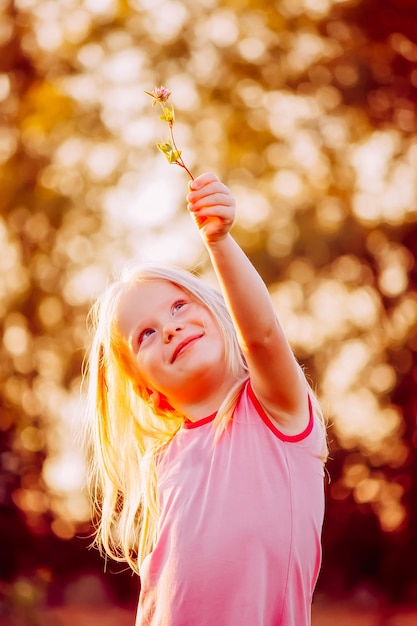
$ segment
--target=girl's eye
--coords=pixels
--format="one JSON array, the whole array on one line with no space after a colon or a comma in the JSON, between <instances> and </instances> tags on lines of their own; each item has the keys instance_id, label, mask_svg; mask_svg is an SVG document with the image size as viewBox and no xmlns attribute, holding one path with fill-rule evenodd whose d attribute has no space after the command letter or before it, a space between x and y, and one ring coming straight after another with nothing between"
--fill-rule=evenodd
<instances>
[{"instance_id":1,"label":"girl's eye","mask_svg":"<svg viewBox=\"0 0 417 626\"><path fill-rule=\"evenodd\" d=\"M185 301L181 300L174 303L172 307L172 312L174 313L178 311L187 304Z\"/></svg>"},{"instance_id":2,"label":"girl's eye","mask_svg":"<svg viewBox=\"0 0 417 626\"><path fill-rule=\"evenodd\" d=\"M139 334L138 341L138 345L140 346L144 340L148 338L149 336L155 332L154 330L150 328L146 328Z\"/></svg>"}]
</instances>

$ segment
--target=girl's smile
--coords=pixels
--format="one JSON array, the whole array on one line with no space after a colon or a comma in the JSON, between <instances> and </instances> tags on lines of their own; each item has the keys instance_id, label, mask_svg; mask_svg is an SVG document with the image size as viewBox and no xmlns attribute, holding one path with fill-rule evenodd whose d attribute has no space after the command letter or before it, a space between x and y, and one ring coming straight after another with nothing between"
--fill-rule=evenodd
<instances>
[{"instance_id":1,"label":"girl's smile","mask_svg":"<svg viewBox=\"0 0 417 626\"><path fill-rule=\"evenodd\" d=\"M192 335L180 342L175 348L171 360L171 364L175 361L179 355L186 351L189 346L192 345L202 337L204 336L204 332L200 334Z\"/></svg>"}]
</instances>

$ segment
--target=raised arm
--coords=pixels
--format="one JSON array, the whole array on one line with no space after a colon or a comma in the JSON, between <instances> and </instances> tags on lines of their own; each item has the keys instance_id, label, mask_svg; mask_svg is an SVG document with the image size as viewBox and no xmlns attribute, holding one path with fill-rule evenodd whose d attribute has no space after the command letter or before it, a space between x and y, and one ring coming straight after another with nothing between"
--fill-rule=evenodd
<instances>
[{"instance_id":1,"label":"raised arm","mask_svg":"<svg viewBox=\"0 0 417 626\"><path fill-rule=\"evenodd\" d=\"M252 387L258 399L270 417L282 431L288 434L298 434L307 426L309 417L306 380L296 361L274 311L267 288L255 268L229 233L235 217L235 201L228 188L213 174L207 173L200 176L190 183L190 192L187 197L189 210L193 215L206 246L236 328L241 346L249 367Z\"/></svg>"}]
</instances>

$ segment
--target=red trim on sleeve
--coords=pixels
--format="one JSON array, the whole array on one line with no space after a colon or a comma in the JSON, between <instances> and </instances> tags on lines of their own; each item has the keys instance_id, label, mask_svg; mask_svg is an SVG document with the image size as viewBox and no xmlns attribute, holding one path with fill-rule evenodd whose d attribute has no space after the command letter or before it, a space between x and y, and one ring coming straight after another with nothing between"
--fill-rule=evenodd
<instances>
[{"instance_id":1,"label":"red trim on sleeve","mask_svg":"<svg viewBox=\"0 0 417 626\"><path fill-rule=\"evenodd\" d=\"M295 443L305 439L312 431L314 423L313 410L310 395L308 395L309 413L309 422L306 428L300 433L296 435L288 435L283 433L275 426L267 415L265 411L256 396L249 380L248 385L248 391L250 398L262 420L271 431L282 441Z\"/></svg>"}]
</instances>

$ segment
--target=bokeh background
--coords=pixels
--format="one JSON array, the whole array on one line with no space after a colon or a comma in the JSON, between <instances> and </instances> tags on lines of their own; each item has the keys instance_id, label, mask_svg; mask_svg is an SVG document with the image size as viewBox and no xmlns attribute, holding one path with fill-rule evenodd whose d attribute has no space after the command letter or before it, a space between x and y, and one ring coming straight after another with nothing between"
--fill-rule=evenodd
<instances>
[{"instance_id":1,"label":"bokeh background","mask_svg":"<svg viewBox=\"0 0 417 626\"><path fill-rule=\"evenodd\" d=\"M1 469L0 494L0 623L5 626L132 625L139 581L122 566L104 561L90 545L89 505L84 491L85 469L78 434L83 418L81 364L89 341L85 316L95 296L127 259L162 261L197 269L209 280L213 279L203 246L185 209L188 175L176 165L169 165L154 144L167 136L167 128L144 92L162 84L170 89L176 110L175 135L186 162L195 175L213 169L232 188L239 205L234 234L265 279L294 350L314 384L328 418L331 455L328 466L326 522L323 535L324 561L314 603L313 626L417 624L417 432L416 428L417 338L417 138L417 4L411 0L0 0L0 447Z\"/></svg>"}]
</instances>

